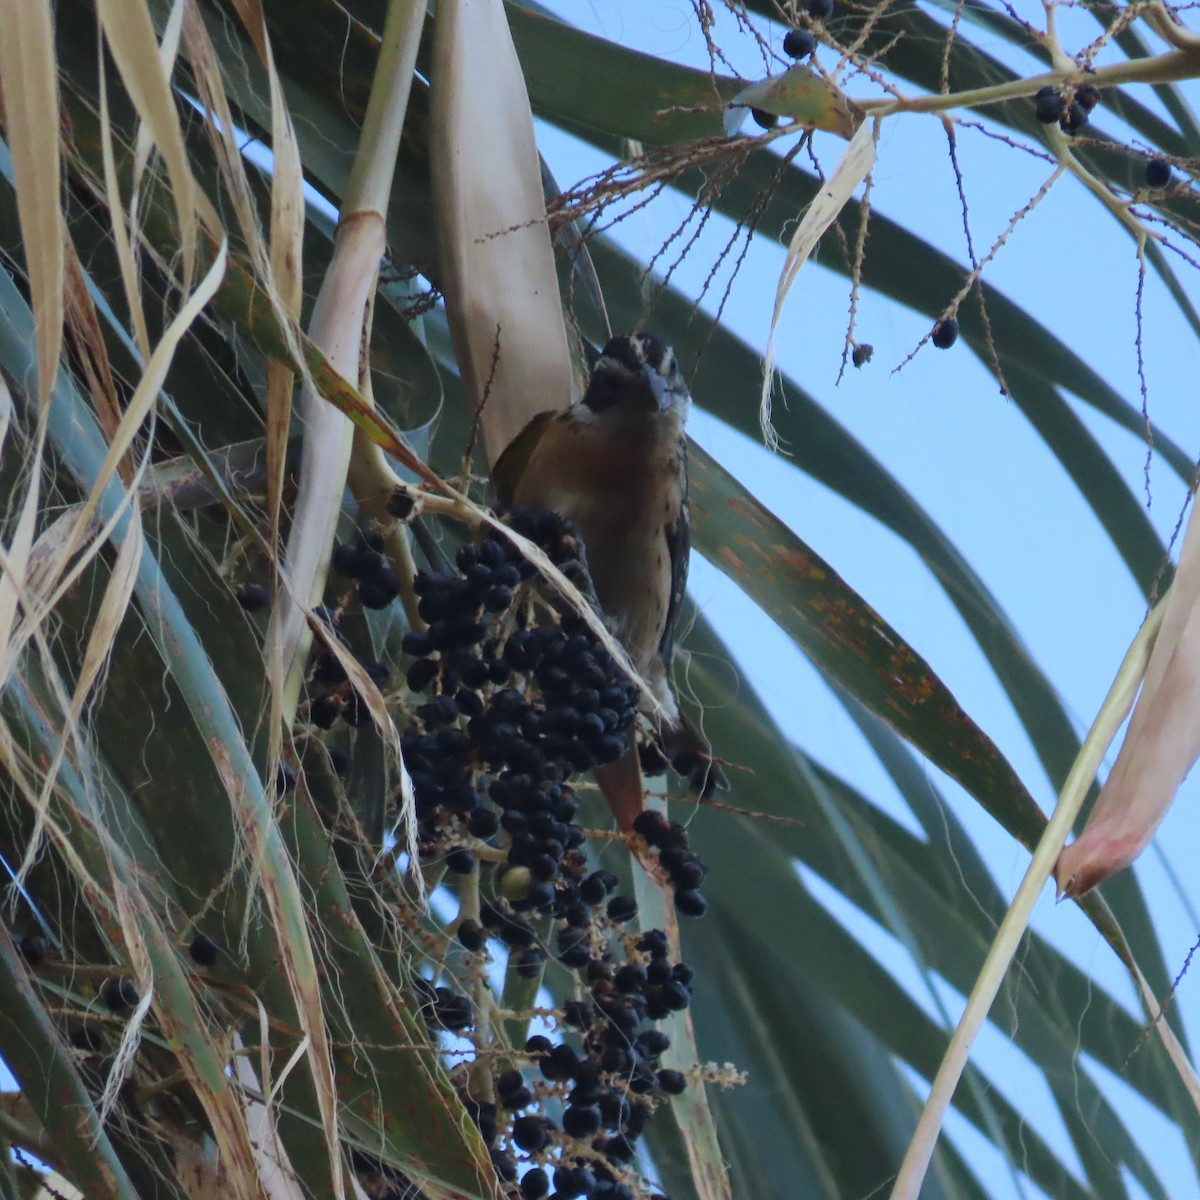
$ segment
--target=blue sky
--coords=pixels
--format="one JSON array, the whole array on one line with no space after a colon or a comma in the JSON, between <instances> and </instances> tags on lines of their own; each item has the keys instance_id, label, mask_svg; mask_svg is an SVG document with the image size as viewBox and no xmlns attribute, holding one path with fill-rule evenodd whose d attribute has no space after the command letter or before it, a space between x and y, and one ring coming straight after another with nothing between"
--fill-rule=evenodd
<instances>
[{"instance_id":1,"label":"blue sky","mask_svg":"<svg viewBox=\"0 0 1200 1200\"><path fill-rule=\"evenodd\" d=\"M1138 589L1078 491L1019 411L964 344L944 353L928 345L900 373L891 373L927 331L927 320L869 292L860 300L857 337L875 346L873 362L836 383L849 305L846 280L810 262L791 293L776 340L779 364L879 458L938 521L995 594L1058 690L1082 735L1094 717L1146 609ZM780 458L698 411L691 433L860 591L931 663L964 706L1005 752L1045 809L1055 798L1011 706L965 627L928 571L904 543ZM985 276L1055 332L1134 404L1139 403L1134 311L1138 267L1132 240L1083 186L1066 177L1018 227ZM821 680L788 638L707 563L693 560L693 595L736 651L739 664L788 734L903 820L910 821L893 787ZM906 115L885 122L874 179L873 206L954 255L965 255L962 219L942 126L935 117ZM1200 450L1196 340L1164 288L1150 276L1143 304L1143 337L1150 415L1186 452ZM1178 970L1197 935L1194 848L1200 841L1196 779L1187 781L1157 841L1136 867L1160 926L1168 965ZM957 139L977 253L982 255L1050 173L1049 164L964 129ZM681 63L707 68L707 52L687 0L563 0L552 8L589 30ZM1146 446L1078 401L1073 407L1141 500L1165 541L1177 523L1187 493L1181 481L1155 463L1148 501L1142 480ZM1088 923L1071 905L1056 906L1047 888L1034 923L1062 951L1136 1011L1128 978ZM725 321L752 344L765 345L783 249L757 238L725 311ZM1103 1082L1179 1197L1197 1188L1180 1137L1119 1081ZM1003 887L1014 891L1029 859L967 796L931 769ZM993 1030L979 1045L979 1061L1011 1099L1034 1105L1039 1123L1057 1127L1046 1093L1017 1053ZM648 259L689 211L685 199L671 194L613 231L626 248ZM818 896L921 998L925 987L903 951L816 879L809 880ZM607 165L603 157L542 125L539 145L563 187ZM673 280L684 292L698 289L731 227L716 216ZM747 77L762 74L757 50L725 20L718 20L716 39ZM1092 40L1098 28L1086 14L1060 9L1059 30L1068 53ZM1200 1038L1200 996L1188 977L1177 995L1192 1040ZM971 28L966 34L1023 71L1041 69ZM815 147L828 173L844 143L818 134ZM1099 108L1092 121L1107 132L1124 137L1121 125ZM1041 4L1016 7L1031 23L1045 22ZM848 87L852 96L874 94L862 80ZM955 1015L963 1002L947 989L946 1004ZM1182 898L1168 876L1167 864L1183 883ZM979 1157L987 1154L974 1137L962 1134ZM1137 98L1158 107L1147 87ZM1176 259L1186 287L1195 284Z\"/></svg>"}]
</instances>

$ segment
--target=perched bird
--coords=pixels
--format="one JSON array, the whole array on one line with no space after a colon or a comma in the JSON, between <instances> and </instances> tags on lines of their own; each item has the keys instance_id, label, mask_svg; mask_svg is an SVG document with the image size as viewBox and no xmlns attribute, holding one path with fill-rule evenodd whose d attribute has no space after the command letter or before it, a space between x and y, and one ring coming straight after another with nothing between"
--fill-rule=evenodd
<instances>
[{"instance_id":1,"label":"perched bird","mask_svg":"<svg viewBox=\"0 0 1200 1200\"><path fill-rule=\"evenodd\" d=\"M686 440L683 434L691 397L674 353L659 337L644 333L610 338L595 363L582 400L567 411L538 414L507 447L493 469L493 480L502 503L546 508L575 523L583 542L588 568L605 620L662 707L657 717L665 754L685 774L699 773L702 788L724 784L703 740L681 714L669 680L677 620L686 585L690 544ZM641 809L642 795L634 748L622 763L597 769L597 777L621 826L627 830Z\"/></svg>"}]
</instances>

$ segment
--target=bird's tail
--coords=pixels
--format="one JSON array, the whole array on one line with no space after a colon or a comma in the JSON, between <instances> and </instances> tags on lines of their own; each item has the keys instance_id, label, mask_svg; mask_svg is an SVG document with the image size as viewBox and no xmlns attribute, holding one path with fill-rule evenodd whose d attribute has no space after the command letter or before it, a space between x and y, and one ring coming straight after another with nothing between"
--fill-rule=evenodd
<instances>
[{"instance_id":1,"label":"bird's tail","mask_svg":"<svg viewBox=\"0 0 1200 1200\"><path fill-rule=\"evenodd\" d=\"M618 761L593 768L593 775L622 831L629 832L635 819L644 807L645 788L641 774L661 774L668 764L680 775L686 778L702 799L711 798L717 790L727 790L729 785L727 777L702 736L683 714L676 712L670 724L662 726L660 747L651 742L643 743L639 750L632 746Z\"/></svg>"},{"instance_id":2,"label":"bird's tail","mask_svg":"<svg viewBox=\"0 0 1200 1200\"><path fill-rule=\"evenodd\" d=\"M683 713L679 713L676 720L662 729L662 748L668 762L677 773L686 778L702 799L711 798L717 790L729 790L728 779L720 765L714 758L708 743Z\"/></svg>"},{"instance_id":3,"label":"bird's tail","mask_svg":"<svg viewBox=\"0 0 1200 1200\"><path fill-rule=\"evenodd\" d=\"M593 768L593 775L622 831L629 832L636 818L643 808L645 792L636 748L631 745L628 751L616 762Z\"/></svg>"}]
</instances>

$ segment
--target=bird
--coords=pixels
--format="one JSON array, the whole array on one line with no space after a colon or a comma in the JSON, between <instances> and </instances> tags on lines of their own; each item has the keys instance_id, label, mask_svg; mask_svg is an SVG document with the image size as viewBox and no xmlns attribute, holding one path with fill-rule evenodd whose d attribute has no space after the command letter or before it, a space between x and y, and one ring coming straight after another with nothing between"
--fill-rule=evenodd
<instances>
[{"instance_id":1,"label":"bird","mask_svg":"<svg viewBox=\"0 0 1200 1200\"><path fill-rule=\"evenodd\" d=\"M690 547L686 423L692 399L675 353L660 337L643 332L611 337L594 362L582 399L567 410L538 413L503 451L491 474L501 504L549 509L574 524L583 543L587 566L605 622L646 682L657 704L656 720L666 756L681 773L694 777L703 794L726 783L704 740L681 713L670 679L679 614L687 582ZM594 771L621 828L628 831L644 805L636 749L632 745L623 760Z\"/></svg>"}]
</instances>

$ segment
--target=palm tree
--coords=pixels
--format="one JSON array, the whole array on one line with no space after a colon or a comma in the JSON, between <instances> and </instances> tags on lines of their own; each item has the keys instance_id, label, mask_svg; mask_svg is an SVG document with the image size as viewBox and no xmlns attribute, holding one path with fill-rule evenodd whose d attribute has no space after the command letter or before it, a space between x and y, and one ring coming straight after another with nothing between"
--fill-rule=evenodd
<instances>
[{"instance_id":1,"label":"palm tree","mask_svg":"<svg viewBox=\"0 0 1200 1200\"><path fill-rule=\"evenodd\" d=\"M1184 172L1200 136L1174 82L1196 75L1194 38L1159 7L1096 15L1122 61L1096 66L1002 6L962 5L949 31L934 8L744 0L730 37L761 40L764 78L820 42L819 61L765 85L704 71L655 58L514 0L299 3L11 0L0 27L4 136L0 151L0 496L0 856L12 883L0 938L0 1056L16 1080L0 1111L5 1200L37 1189L34 1160L89 1198L167 1196L541 1196L781 1197L874 1195L895 1179L951 1031L821 904L807 879L818 877L903 945L927 981L970 992L1009 901L925 767L936 766L1031 851L1048 825L1022 778L920 654L739 480L692 446L692 542L811 658L909 806L920 836L782 732L746 680L733 690L721 631L689 609L682 649L685 705L731 768L732 790L702 804L676 776L650 778L649 806L677 818L618 836L585 767L624 748L637 697L559 531L519 522L557 567L528 567L531 546L488 510L487 470L531 417L579 396L589 351L613 332L650 327L675 346L703 408L757 438L763 357L653 265L627 252L606 226L663 188L707 215L732 220L738 244L788 237L797 267L809 232L825 265L927 317L935 345L960 339L987 364L1081 490L1148 597L1168 583L1165 551L1118 472L1067 406L1066 391L1136 432L1142 413L981 270L858 201L878 127L899 112L981 113L992 133L1037 146L1101 197L1194 325L1194 311L1146 222L1164 222L1181 247L1195 235ZM968 1064L953 1102L1017 1177L1056 1197L1168 1195L1152 1153L1079 1057L1108 1067L1198 1147L1194 1081L1174 1010L1151 1027L1035 931L999 989L1006 1034L1042 1076L1066 1135L1053 1138ZM786 376L772 417L794 465L902 537L931 568L982 649L1056 788L1064 784L1081 744L1053 687L959 547L861 444ZM1145 980L1149 1017L1173 980L1137 881L1125 873L1079 903L1122 963ZM564 192L538 159L530 113L607 155L608 170ZM570 645L612 703L606 748L553 724L590 686L549 671ZM998 1196L1004 1185L943 1139L922 1196ZM814 128L854 150L827 188L802 155ZM1082 129L1092 88L1140 147ZM1185 480L1191 457L1160 434L1153 451ZM513 796L532 752L541 809ZM748 108L766 131L728 132ZM1044 64L1045 76L1010 68L1022 54Z\"/></svg>"}]
</instances>

